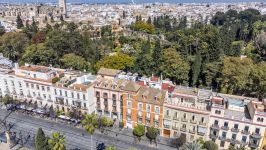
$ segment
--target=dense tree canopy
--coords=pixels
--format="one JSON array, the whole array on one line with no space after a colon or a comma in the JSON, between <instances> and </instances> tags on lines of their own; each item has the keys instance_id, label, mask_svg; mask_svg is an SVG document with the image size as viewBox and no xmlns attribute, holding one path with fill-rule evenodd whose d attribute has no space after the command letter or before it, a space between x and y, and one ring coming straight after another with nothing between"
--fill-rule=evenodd
<instances>
[{"instance_id":1,"label":"dense tree canopy","mask_svg":"<svg viewBox=\"0 0 266 150\"><path fill-rule=\"evenodd\" d=\"M13 61L22 63L26 62L41 65L51 65L58 67L69 68L96 72L101 67L120 69L126 71L136 72L142 75L155 75L170 79L177 84L208 88L220 92L264 98L266 93L265 80L266 42L266 15L261 15L259 11L254 9L249 9L238 12L232 9L226 12L217 12L211 19L210 25L206 23L206 17L196 21L192 21L189 27L187 17L181 16L179 19L165 15L153 17L151 15L146 21L140 16L136 16L136 21L129 27L132 29L144 34L133 34L130 36L115 34L111 26L104 26L96 30L89 24L76 24L72 22L61 21L60 23L53 23L53 16L46 19L46 28L39 30L38 23L33 19L20 26L20 15L17 21L22 31L5 33L2 27L0 27L0 52ZM165 40L160 40L160 37L165 37ZM154 37L158 35L157 39L150 37Z\"/></svg>"}]
</instances>

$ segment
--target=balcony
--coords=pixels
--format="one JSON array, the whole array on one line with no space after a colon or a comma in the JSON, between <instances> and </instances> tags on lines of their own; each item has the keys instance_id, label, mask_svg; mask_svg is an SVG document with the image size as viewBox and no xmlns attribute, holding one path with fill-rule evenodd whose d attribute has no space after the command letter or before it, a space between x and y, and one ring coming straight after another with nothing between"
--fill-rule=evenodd
<instances>
[{"instance_id":1,"label":"balcony","mask_svg":"<svg viewBox=\"0 0 266 150\"><path fill-rule=\"evenodd\" d=\"M100 94L96 94L96 97L100 97Z\"/></svg>"},{"instance_id":2,"label":"balcony","mask_svg":"<svg viewBox=\"0 0 266 150\"><path fill-rule=\"evenodd\" d=\"M96 108L98 109L96 110L101 110L101 106L99 105L98 104Z\"/></svg>"},{"instance_id":3,"label":"balcony","mask_svg":"<svg viewBox=\"0 0 266 150\"><path fill-rule=\"evenodd\" d=\"M88 110L88 108L86 107L81 107L82 110Z\"/></svg>"},{"instance_id":4,"label":"balcony","mask_svg":"<svg viewBox=\"0 0 266 150\"><path fill-rule=\"evenodd\" d=\"M213 139L217 139L218 137L218 135L212 134L210 134L210 138Z\"/></svg>"},{"instance_id":5,"label":"balcony","mask_svg":"<svg viewBox=\"0 0 266 150\"><path fill-rule=\"evenodd\" d=\"M104 105L108 105L108 101L104 101Z\"/></svg>"},{"instance_id":6,"label":"balcony","mask_svg":"<svg viewBox=\"0 0 266 150\"><path fill-rule=\"evenodd\" d=\"M178 117L173 117L173 121L174 120L178 121L179 120Z\"/></svg>"},{"instance_id":7,"label":"balcony","mask_svg":"<svg viewBox=\"0 0 266 150\"><path fill-rule=\"evenodd\" d=\"M187 129L183 127L182 128L181 126L180 131L185 132L187 131Z\"/></svg>"},{"instance_id":8,"label":"balcony","mask_svg":"<svg viewBox=\"0 0 266 150\"><path fill-rule=\"evenodd\" d=\"M186 122L189 121L185 118L182 118L181 120L182 122Z\"/></svg>"},{"instance_id":9,"label":"balcony","mask_svg":"<svg viewBox=\"0 0 266 150\"><path fill-rule=\"evenodd\" d=\"M227 126L222 126L221 129L223 130L227 130L225 131L229 130L229 127Z\"/></svg>"},{"instance_id":10,"label":"balcony","mask_svg":"<svg viewBox=\"0 0 266 150\"><path fill-rule=\"evenodd\" d=\"M189 133L194 134L195 134L195 130L191 129L190 128Z\"/></svg>"},{"instance_id":11,"label":"balcony","mask_svg":"<svg viewBox=\"0 0 266 150\"><path fill-rule=\"evenodd\" d=\"M50 99L46 100L49 102L54 102Z\"/></svg>"},{"instance_id":12,"label":"balcony","mask_svg":"<svg viewBox=\"0 0 266 150\"><path fill-rule=\"evenodd\" d=\"M197 134L201 136L204 136L206 134L202 132L198 132Z\"/></svg>"},{"instance_id":13,"label":"balcony","mask_svg":"<svg viewBox=\"0 0 266 150\"><path fill-rule=\"evenodd\" d=\"M164 129L165 128L169 129L170 127L170 125L164 125Z\"/></svg>"},{"instance_id":14,"label":"balcony","mask_svg":"<svg viewBox=\"0 0 266 150\"><path fill-rule=\"evenodd\" d=\"M174 130L178 130L178 127L176 126L172 126L173 131Z\"/></svg>"},{"instance_id":15,"label":"balcony","mask_svg":"<svg viewBox=\"0 0 266 150\"><path fill-rule=\"evenodd\" d=\"M230 143L234 144L238 144L241 143L237 140L232 138L231 140L230 138Z\"/></svg>"},{"instance_id":16,"label":"balcony","mask_svg":"<svg viewBox=\"0 0 266 150\"><path fill-rule=\"evenodd\" d=\"M164 115L164 119L172 120L171 119L169 115Z\"/></svg>"},{"instance_id":17,"label":"balcony","mask_svg":"<svg viewBox=\"0 0 266 150\"><path fill-rule=\"evenodd\" d=\"M97 100L97 104L100 104L102 102L98 101Z\"/></svg>"},{"instance_id":18,"label":"balcony","mask_svg":"<svg viewBox=\"0 0 266 150\"><path fill-rule=\"evenodd\" d=\"M213 129L219 130L220 128L218 124L214 124L210 127Z\"/></svg>"},{"instance_id":19,"label":"balcony","mask_svg":"<svg viewBox=\"0 0 266 150\"><path fill-rule=\"evenodd\" d=\"M239 132L239 129L237 128L232 128L231 131L234 132Z\"/></svg>"},{"instance_id":20,"label":"balcony","mask_svg":"<svg viewBox=\"0 0 266 150\"><path fill-rule=\"evenodd\" d=\"M256 143L252 143L252 141L249 145L249 147L254 148L255 149L259 147L260 146Z\"/></svg>"},{"instance_id":21,"label":"balcony","mask_svg":"<svg viewBox=\"0 0 266 150\"><path fill-rule=\"evenodd\" d=\"M257 139L261 139L261 135L258 133L254 132L250 135L254 138Z\"/></svg>"},{"instance_id":22,"label":"balcony","mask_svg":"<svg viewBox=\"0 0 266 150\"><path fill-rule=\"evenodd\" d=\"M197 121L195 120L190 120L190 123L195 124L197 124Z\"/></svg>"},{"instance_id":23,"label":"balcony","mask_svg":"<svg viewBox=\"0 0 266 150\"><path fill-rule=\"evenodd\" d=\"M242 130L241 133L245 135L249 135L250 133L250 131L246 130Z\"/></svg>"},{"instance_id":24,"label":"balcony","mask_svg":"<svg viewBox=\"0 0 266 150\"><path fill-rule=\"evenodd\" d=\"M199 125L203 126L207 126L206 122L199 122Z\"/></svg>"},{"instance_id":25,"label":"balcony","mask_svg":"<svg viewBox=\"0 0 266 150\"><path fill-rule=\"evenodd\" d=\"M107 111L108 111L108 107L104 107L104 110Z\"/></svg>"},{"instance_id":26,"label":"balcony","mask_svg":"<svg viewBox=\"0 0 266 150\"><path fill-rule=\"evenodd\" d=\"M113 102L112 106L116 106L116 102Z\"/></svg>"},{"instance_id":27,"label":"balcony","mask_svg":"<svg viewBox=\"0 0 266 150\"><path fill-rule=\"evenodd\" d=\"M225 136L221 136L218 138L222 141L226 141L226 137Z\"/></svg>"}]
</instances>

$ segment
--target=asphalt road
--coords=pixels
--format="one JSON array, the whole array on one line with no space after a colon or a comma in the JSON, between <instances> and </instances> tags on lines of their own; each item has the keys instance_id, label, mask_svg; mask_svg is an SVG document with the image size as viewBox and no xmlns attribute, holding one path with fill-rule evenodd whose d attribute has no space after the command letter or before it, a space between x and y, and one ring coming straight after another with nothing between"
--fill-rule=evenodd
<instances>
[{"instance_id":1,"label":"asphalt road","mask_svg":"<svg viewBox=\"0 0 266 150\"><path fill-rule=\"evenodd\" d=\"M87 134L85 130L73 127L67 124L63 123L59 123L52 121L38 118L34 117L21 113L17 113L13 112L6 120L13 125L11 130L16 132L17 137L21 137L18 135L23 135L22 137L24 142L23 142L26 146L33 147L34 145L34 138L38 128L40 127L44 130L45 134L50 136L54 132L60 132L65 136L66 140L66 145L67 149L73 149L90 150L90 135ZM98 133L95 133L92 138L93 139L92 146L94 150L97 144L103 142L107 146L115 146L119 150L126 150L131 147L140 150L151 150L156 148L149 146L149 144L145 145L141 144L136 144L133 138L123 135L119 135L117 136L113 133L106 135ZM0 109L0 119L4 118L8 112L5 110ZM158 149L173 149L168 147L158 147ZM1 131L5 130L2 126Z\"/></svg>"}]
</instances>

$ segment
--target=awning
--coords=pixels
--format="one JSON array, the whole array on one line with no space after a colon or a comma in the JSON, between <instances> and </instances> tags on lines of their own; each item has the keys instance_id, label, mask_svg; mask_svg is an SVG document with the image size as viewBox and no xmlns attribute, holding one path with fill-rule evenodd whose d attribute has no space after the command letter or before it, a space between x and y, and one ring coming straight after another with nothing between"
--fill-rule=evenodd
<instances>
[{"instance_id":1,"label":"awning","mask_svg":"<svg viewBox=\"0 0 266 150\"><path fill-rule=\"evenodd\" d=\"M206 133L207 128L198 126L198 132L201 133Z\"/></svg>"}]
</instances>

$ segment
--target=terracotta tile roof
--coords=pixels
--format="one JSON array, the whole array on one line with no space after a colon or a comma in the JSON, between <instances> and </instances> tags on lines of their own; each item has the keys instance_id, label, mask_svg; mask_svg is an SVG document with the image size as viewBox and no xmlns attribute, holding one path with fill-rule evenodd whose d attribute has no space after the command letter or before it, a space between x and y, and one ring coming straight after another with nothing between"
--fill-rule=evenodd
<instances>
[{"instance_id":1,"label":"terracotta tile roof","mask_svg":"<svg viewBox=\"0 0 266 150\"><path fill-rule=\"evenodd\" d=\"M167 91L163 90L152 88L142 86L137 94L137 100L143 102L151 104L159 105L163 105L165 99L166 93L166 92Z\"/></svg>"},{"instance_id":2,"label":"terracotta tile roof","mask_svg":"<svg viewBox=\"0 0 266 150\"><path fill-rule=\"evenodd\" d=\"M23 66L19 67L19 69L28 71L32 71L44 73L50 72L52 69L48 67L44 66L32 65L28 66Z\"/></svg>"},{"instance_id":3,"label":"terracotta tile roof","mask_svg":"<svg viewBox=\"0 0 266 150\"><path fill-rule=\"evenodd\" d=\"M132 81L129 81L125 86L123 89L123 90L132 92L136 92L142 87L140 85Z\"/></svg>"},{"instance_id":4,"label":"terracotta tile roof","mask_svg":"<svg viewBox=\"0 0 266 150\"><path fill-rule=\"evenodd\" d=\"M120 70L112 69L104 68L100 68L98 72L96 73L99 75L111 76L114 77L122 71Z\"/></svg>"},{"instance_id":5,"label":"terracotta tile roof","mask_svg":"<svg viewBox=\"0 0 266 150\"><path fill-rule=\"evenodd\" d=\"M159 77L154 77L156 76L150 78L152 79L149 80L157 82L159 81Z\"/></svg>"}]
</instances>

